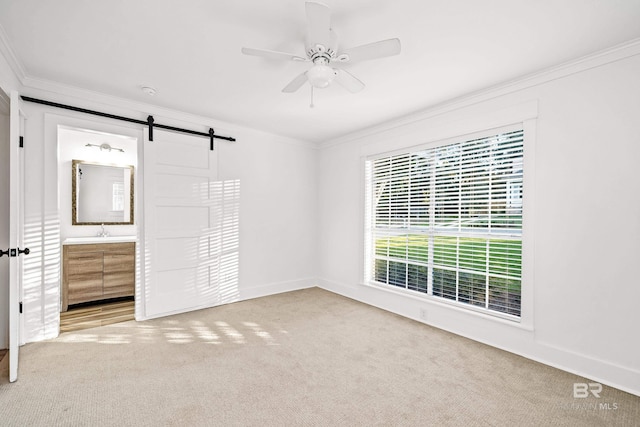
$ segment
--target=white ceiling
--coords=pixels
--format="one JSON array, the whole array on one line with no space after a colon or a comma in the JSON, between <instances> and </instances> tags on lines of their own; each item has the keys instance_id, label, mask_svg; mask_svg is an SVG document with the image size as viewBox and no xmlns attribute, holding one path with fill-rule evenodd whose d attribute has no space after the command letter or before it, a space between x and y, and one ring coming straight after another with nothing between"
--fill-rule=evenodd
<instances>
[{"instance_id":1,"label":"white ceiling","mask_svg":"<svg viewBox=\"0 0 640 427\"><path fill-rule=\"evenodd\" d=\"M315 92L315 108L309 108L310 92L308 84L294 94L281 93L283 86L308 67L309 63L278 61L242 55L241 46L263 48L304 55L305 15L304 0L133 0L85 1L0 0L0 25L9 46L28 81L50 81L311 141L321 142L412 113L464 95L530 74L640 37L640 0L324 0L332 11L332 27L339 37L339 47L351 47L397 36L403 42L401 55L343 66L367 85L362 92L353 95L337 85ZM142 85L151 85L158 90L153 98L141 92Z\"/></svg>"}]
</instances>

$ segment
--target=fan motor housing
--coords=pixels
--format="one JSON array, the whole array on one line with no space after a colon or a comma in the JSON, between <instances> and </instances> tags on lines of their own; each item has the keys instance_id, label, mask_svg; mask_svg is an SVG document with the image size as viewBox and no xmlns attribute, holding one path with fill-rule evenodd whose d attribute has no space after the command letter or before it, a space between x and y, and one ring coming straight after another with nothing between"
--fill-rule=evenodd
<instances>
[{"instance_id":1,"label":"fan motor housing","mask_svg":"<svg viewBox=\"0 0 640 427\"><path fill-rule=\"evenodd\" d=\"M307 40L306 47L306 52L307 56L311 61L315 63L318 58L324 57L329 61L336 56L337 52L337 35L333 30L329 30L330 36L330 41L329 46L325 46L316 42L311 40Z\"/></svg>"}]
</instances>

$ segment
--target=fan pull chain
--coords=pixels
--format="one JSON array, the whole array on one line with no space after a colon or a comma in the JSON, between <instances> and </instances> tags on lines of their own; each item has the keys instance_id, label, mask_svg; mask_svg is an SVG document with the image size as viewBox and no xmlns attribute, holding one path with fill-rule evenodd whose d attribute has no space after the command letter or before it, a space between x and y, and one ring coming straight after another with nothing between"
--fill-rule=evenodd
<instances>
[{"instance_id":1,"label":"fan pull chain","mask_svg":"<svg viewBox=\"0 0 640 427\"><path fill-rule=\"evenodd\" d=\"M311 89L311 99L310 108L314 108L313 97L314 93L314 89L313 85L310 85Z\"/></svg>"}]
</instances>

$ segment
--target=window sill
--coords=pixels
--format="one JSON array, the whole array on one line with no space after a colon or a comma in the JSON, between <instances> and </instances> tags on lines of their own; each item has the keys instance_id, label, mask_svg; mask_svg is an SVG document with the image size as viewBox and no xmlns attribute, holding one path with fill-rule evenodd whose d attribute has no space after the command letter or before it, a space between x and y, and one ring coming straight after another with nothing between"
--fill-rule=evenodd
<instances>
[{"instance_id":1,"label":"window sill","mask_svg":"<svg viewBox=\"0 0 640 427\"><path fill-rule=\"evenodd\" d=\"M480 318L506 325L528 331L533 331L533 327L521 318L495 312L490 312L486 310L454 301L450 301L429 295L406 290L400 288L394 289L388 285L378 284L375 282L360 282L360 285L385 292L408 298L424 303L441 307L474 317ZM418 320L423 321L427 320L416 316Z\"/></svg>"}]
</instances>

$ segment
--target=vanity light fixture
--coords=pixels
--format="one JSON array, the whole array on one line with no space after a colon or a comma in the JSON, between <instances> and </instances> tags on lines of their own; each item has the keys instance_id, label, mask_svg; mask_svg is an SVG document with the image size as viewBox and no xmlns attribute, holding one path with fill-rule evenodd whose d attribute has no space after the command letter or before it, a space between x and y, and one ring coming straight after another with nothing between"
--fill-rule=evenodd
<instances>
[{"instance_id":1,"label":"vanity light fixture","mask_svg":"<svg viewBox=\"0 0 640 427\"><path fill-rule=\"evenodd\" d=\"M103 143L99 145L87 143L85 146L88 147L96 147L100 149L102 151L107 151L111 152L113 150L124 152L124 150L123 149L110 146L111 145L107 143Z\"/></svg>"}]
</instances>

